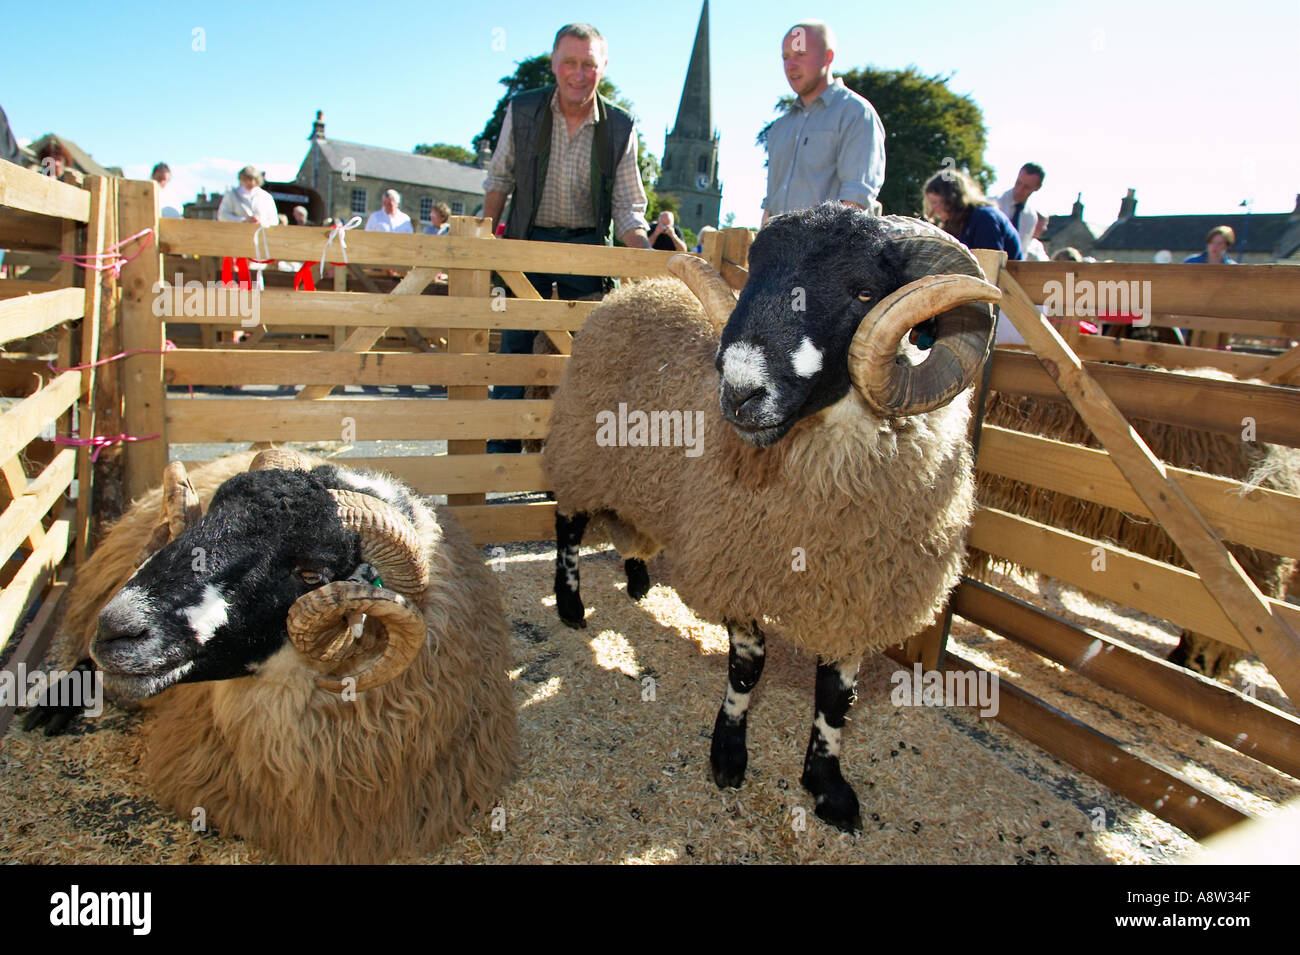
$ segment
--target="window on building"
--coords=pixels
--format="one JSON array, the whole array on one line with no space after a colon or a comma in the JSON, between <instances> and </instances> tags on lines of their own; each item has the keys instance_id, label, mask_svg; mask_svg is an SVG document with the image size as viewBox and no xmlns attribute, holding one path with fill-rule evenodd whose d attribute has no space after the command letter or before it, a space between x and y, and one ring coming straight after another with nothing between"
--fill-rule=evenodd
<instances>
[{"instance_id":1,"label":"window on building","mask_svg":"<svg viewBox=\"0 0 1300 955\"><path fill-rule=\"evenodd\" d=\"M451 213L454 215L464 215L464 204L461 202L452 202L450 205Z\"/></svg>"},{"instance_id":2,"label":"window on building","mask_svg":"<svg viewBox=\"0 0 1300 955\"><path fill-rule=\"evenodd\" d=\"M426 196L420 198L420 213L419 218L422 223L427 223L431 222L431 214L434 203L433 197Z\"/></svg>"},{"instance_id":3,"label":"window on building","mask_svg":"<svg viewBox=\"0 0 1300 955\"><path fill-rule=\"evenodd\" d=\"M709 160L706 155L701 155L698 160L698 172L703 174L708 172Z\"/></svg>"},{"instance_id":4,"label":"window on building","mask_svg":"<svg viewBox=\"0 0 1300 955\"><path fill-rule=\"evenodd\" d=\"M703 211L702 208L702 204L697 204L696 211L696 216L701 216Z\"/></svg>"},{"instance_id":5,"label":"window on building","mask_svg":"<svg viewBox=\"0 0 1300 955\"><path fill-rule=\"evenodd\" d=\"M351 196L351 213L359 215L364 215L367 210L367 198L365 189L353 189Z\"/></svg>"},{"instance_id":6,"label":"window on building","mask_svg":"<svg viewBox=\"0 0 1300 955\"><path fill-rule=\"evenodd\" d=\"M668 171L671 167L671 156L667 155L666 154L661 165L661 171Z\"/></svg>"}]
</instances>

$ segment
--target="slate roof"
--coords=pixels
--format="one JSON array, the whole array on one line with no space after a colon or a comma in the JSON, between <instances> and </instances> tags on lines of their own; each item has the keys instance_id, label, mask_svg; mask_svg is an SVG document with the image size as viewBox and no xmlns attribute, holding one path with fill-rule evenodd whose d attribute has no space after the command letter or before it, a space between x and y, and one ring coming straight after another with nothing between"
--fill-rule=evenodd
<instances>
[{"instance_id":1,"label":"slate roof","mask_svg":"<svg viewBox=\"0 0 1300 955\"><path fill-rule=\"evenodd\" d=\"M433 186L454 191L480 195L484 193L486 170L435 157L424 156L392 149L329 139L318 139L313 142L319 148L322 160L333 170L341 170L344 158L354 159L356 175L395 182Z\"/></svg>"},{"instance_id":2,"label":"slate roof","mask_svg":"<svg viewBox=\"0 0 1300 955\"><path fill-rule=\"evenodd\" d=\"M1287 222L1293 213L1268 214L1229 214L1180 215L1168 216L1135 216L1115 221L1096 242L1096 250L1169 250L1173 252L1198 252L1204 249L1206 234L1215 226L1226 225L1233 229L1237 238L1229 253L1260 252L1273 253L1289 227L1297 224ZM1291 253L1278 248L1276 254L1284 258ZM1300 241L1300 231L1292 228L1295 241Z\"/></svg>"},{"instance_id":3,"label":"slate roof","mask_svg":"<svg viewBox=\"0 0 1300 955\"><path fill-rule=\"evenodd\" d=\"M106 177L115 175L119 177L123 174L119 167L104 168L72 140L52 133L47 133L24 148L33 156L38 156L49 141L53 140L62 145L67 152L74 168L87 175L93 175Z\"/></svg>"},{"instance_id":4,"label":"slate roof","mask_svg":"<svg viewBox=\"0 0 1300 955\"><path fill-rule=\"evenodd\" d=\"M1091 230L1083 221L1074 219L1070 213L1057 216L1050 216L1047 228L1042 238L1045 244L1050 242L1058 235L1073 223L1079 222L1087 232L1089 236L1093 236Z\"/></svg>"}]
</instances>

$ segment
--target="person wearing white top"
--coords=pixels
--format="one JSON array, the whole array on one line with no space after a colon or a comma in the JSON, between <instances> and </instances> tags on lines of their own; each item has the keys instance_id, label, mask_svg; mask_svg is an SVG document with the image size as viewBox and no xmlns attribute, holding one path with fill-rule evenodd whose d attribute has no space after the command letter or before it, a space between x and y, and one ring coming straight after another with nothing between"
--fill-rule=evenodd
<instances>
[{"instance_id":1,"label":"person wearing white top","mask_svg":"<svg viewBox=\"0 0 1300 955\"><path fill-rule=\"evenodd\" d=\"M237 222L256 222L265 227L277 226L278 222L278 213L273 199L270 194L261 188L262 178L253 166L245 166L239 173L240 185L226 193L221 202L217 214L218 221Z\"/></svg>"},{"instance_id":2,"label":"person wearing white top","mask_svg":"<svg viewBox=\"0 0 1300 955\"><path fill-rule=\"evenodd\" d=\"M1014 187L998 197L997 205L1012 223L1021 238L1022 249L1027 249L1034 236L1039 213L1028 202L1030 196L1041 188L1045 177L1042 167L1034 163L1026 163L1019 171Z\"/></svg>"},{"instance_id":3,"label":"person wearing white top","mask_svg":"<svg viewBox=\"0 0 1300 955\"><path fill-rule=\"evenodd\" d=\"M1039 214L1037 220L1033 236L1028 245L1024 250L1024 260L1029 261L1049 261L1050 257L1042 240L1050 220L1048 216Z\"/></svg>"},{"instance_id":4,"label":"person wearing white top","mask_svg":"<svg viewBox=\"0 0 1300 955\"><path fill-rule=\"evenodd\" d=\"M365 231L374 231L413 234L413 226L409 216L400 211L400 196L396 190L389 189L382 196L382 209L371 214L365 226Z\"/></svg>"},{"instance_id":5,"label":"person wearing white top","mask_svg":"<svg viewBox=\"0 0 1300 955\"><path fill-rule=\"evenodd\" d=\"M183 218L181 210L182 203L176 194L176 188L168 186L171 180L171 169L164 161L155 165L151 173L151 177L159 186L159 192L160 218Z\"/></svg>"}]
</instances>

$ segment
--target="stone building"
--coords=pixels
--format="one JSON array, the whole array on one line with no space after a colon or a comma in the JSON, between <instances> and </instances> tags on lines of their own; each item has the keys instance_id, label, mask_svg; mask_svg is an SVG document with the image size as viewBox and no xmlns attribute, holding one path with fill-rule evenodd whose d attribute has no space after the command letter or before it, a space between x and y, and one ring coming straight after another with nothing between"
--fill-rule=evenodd
<instances>
[{"instance_id":1,"label":"stone building","mask_svg":"<svg viewBox=\"0 0 1300 955\"><path fill-rule=\"evenodd\" d=\"M704 1L674 128L667 134L660 175L655 189L662 194L671 194L679 200L678 224L697 233L706 225L716 228L719 224L721 187L718 177L718 135L712 126L711 113L708 13L708 1Z\"/></svg>"},{"instance_id":2,"label":"stone building","mask_svg":"<svg viewBox=\"0 0 1300 955\"><path fill-rule=\"evenodd\" d=\"M1050 216L1048 225L1042 240L1050 256L1064 248L1073 247L1085 256L1092 255L1096 239L1093 233L1083 219L1084 207L1079 193L1069 215Z\"/></svg>"},{"instance_id":3,"label":"stone building","mask_svg":"<svg viewBox=\"0 0 1300 955\"><path fill-rule=\"evenodd\" d=\"M311 145L295 179L298 184L315 190L323 200L326 216L345 220L356 214L364 217L381 208L381 196L388 188L396 189L401 197L401 210L419 222L416 232L429 223L431 210L437 202L445 202L454 214L477 215L482 209L486 172L484 168L387 148L327 139L321 111L317 111L310 138Z\"/></svg>"},{"instance_id":4,"label":"stone building","mask_svg":"<svg viewBox=\"0 0 1300 955\"><path fill-rule=\"evenodd\" d=\"M1254 214L1250 213L1208 214L1138 217L1136 213L1137 200L1134 188L1130 190L1121 203L1118 218L1096 241L1093 253L1098 259L1122 262L1153 262L1159 252L1170 252L1172 262L1179 263L1189 256L1205 251L1205 237L1212 228L1221 225L1229 226L1236 233L1236 242L1228 251L1229 256L1244 264L1283 264L1300 265L1300 196L1291 212Z\"/></svg>"}]
</instances>

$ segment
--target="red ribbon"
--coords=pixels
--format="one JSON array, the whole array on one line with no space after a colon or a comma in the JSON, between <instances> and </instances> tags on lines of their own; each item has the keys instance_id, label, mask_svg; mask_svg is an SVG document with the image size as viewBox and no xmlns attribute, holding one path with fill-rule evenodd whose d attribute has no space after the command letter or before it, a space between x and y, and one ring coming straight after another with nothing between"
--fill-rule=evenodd
<instances>
[{"instance_id":1,"label":"red ribbon","mask_svg":"<svg viewBox=\"0 0 1300 955\"><path fill-rule=\"evenodd\" d=\"M304 263L295 274L293 286L294 290L303 290L311 292L316 291L315 281L312 274L314 263Z\"/></svg>"},{"instance_id":2,"label":"red ribbon","mask_svg":"<svg viewBox=\"0 0 1300 955\"><path fill-rule=\"evenodd\" d=\"M234 269L238 269L239 281L239 288L249 290L251 289L251 274L248 257L224 257L222 261L222 281L224 285L232 285Z\"/></svg>"}]
</instances>

